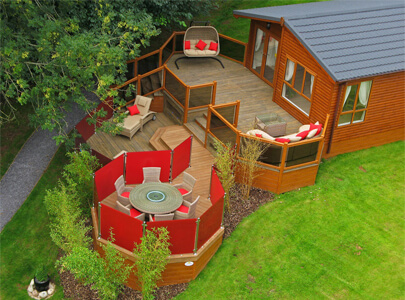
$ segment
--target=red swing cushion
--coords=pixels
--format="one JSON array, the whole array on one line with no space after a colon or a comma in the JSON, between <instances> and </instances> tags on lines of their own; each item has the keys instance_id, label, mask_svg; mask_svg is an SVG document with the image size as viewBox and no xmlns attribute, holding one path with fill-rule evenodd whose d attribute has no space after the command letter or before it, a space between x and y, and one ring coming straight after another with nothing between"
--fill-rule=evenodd
<instances>
[{"instance_id":1,"label":"red swing cushion","mask_svg":"<svg viewBox=\"0 0 405 300\"><path fill-rule=\"evenodd\" d=\"M212 42L211 41L209 48L209 50L217 51L218 47L218 43Z\"/></svg>"},{"instance_id":2,"label":"red swing cushion","mask_svg":"<svg viewBox=\"0 0 405 300\"><path fill-rule=\"evenodd\" d=\"M207 44L203 41L200 39L198 43L197 43L195 47L199 49L200 50L204 50L204 49Z\"/></svg>"},{"instance_id":3,"label":"red swing cushion","mask_svg":"<svg viewBox=\"0 0 405 300\"><path fill-rule=\"evenodd\" d=\"M185 51L186 50L190 49L191 45L190 46L190 41L185 41L184 44L185 42L184 47Z\"/></svg>"}]
</instances>

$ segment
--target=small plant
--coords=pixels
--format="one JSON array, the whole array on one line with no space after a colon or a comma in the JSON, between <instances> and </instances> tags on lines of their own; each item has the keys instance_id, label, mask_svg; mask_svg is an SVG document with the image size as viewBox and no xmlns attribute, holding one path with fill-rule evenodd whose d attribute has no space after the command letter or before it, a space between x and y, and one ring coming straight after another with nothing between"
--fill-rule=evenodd
<instances>
[{"instance_id":1,"label":"small plant","mask_svg":"<svg viewBox=\"0 0 405 300\"><path fill-rule=\"evenodd\" d=\"M260 175L257 173L258 169L256 162L267 148L265 144L258 140L251 138L244 138L241 144L241 159L239 163L239 168L242 181L242 196L246 201L249 197L251 188L252 188L254 179Z\"/></svg>"},{"instance_id":2,"label":"small plant","mask_svg":"<svg viewBox=\"0 0 405 300\"><path fill-rule=\"evenodd\" d=\"M229 142L224 146L221 142L214 138L214 145L217 154L215 160L215 166L218 171L218 176L224 189L225 193L225 206L228 211L230 211L230 192L235 183L234 169L236 164L236 150L234 145L233 148Z\"/></svg>"},{"instance_id":3,"label":"small plant","mask_svg":"<svg viewBox=\"0 0 405 300\"><path fill-rule=\"evenodd\" d=\"M170 244L168 241L170 237L167 229L163 227L155 228L152 231L146 230L146 235L141 238L141 243L135 246L134 250L134 254L137 258L135 263L137 268L137 276L142 288L142 297L146 300L154 299L153 293L157 285L157 281L161 278L161 274L165 269L167 262L167 258L171 253L169 248Z\"/></svg>"},{"instance_id":4,"label":"small plant","mask_svg":"<svg viewBox=\"0 0 405 300\"><path fill-rule=\"evenodd\" d=\"M48 278L48 274L44 265L41 264L40 267L39 265L35 271L35 277L37 281L42 282L46 281Z\"/></svg>"}]
</instances>

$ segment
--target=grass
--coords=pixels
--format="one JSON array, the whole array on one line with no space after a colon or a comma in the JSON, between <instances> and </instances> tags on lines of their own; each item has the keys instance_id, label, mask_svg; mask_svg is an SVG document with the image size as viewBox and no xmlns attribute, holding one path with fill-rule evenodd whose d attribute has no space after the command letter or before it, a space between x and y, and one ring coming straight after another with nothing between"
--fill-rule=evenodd
<instances>
[{"instance_id":1,"label":"grass","mask_svg":"<svg viewBox=\"0 0 405 300\"><path fill-rule=\"evenodd\" d=\"M56 294L52 297L55 299L63 299L63 291L59 283L59 276L54 266L59 250L51 240L50 236L48 215L43 203L46 190L54 187L63 167L68 161L65 152L65 147L61 146L58 150L46 171L27 199L8 224L5 226L0 234L1 256L0 280L1 284L0 291L0 299L27 299L28 295L26 290L35 273L37 266L44 263L53 281L56 282Z\"/></svg>"},{"instance_id":2,"label":"grass","mask_svg":"<svg viewBox=\"0 0 405 300\"><path fill-rule=\"evenodd\" d=\"M318 2L315 0L259 0L261 1L253 0L240 0L236 1L221 1L218 10L214 11L208 19L211 25L217 28L220 33L244 42L248 42L249 31L250 27L250 19L244 18L235 18L233 15L233 10L237 10L254 8L292 4L312 2Z\"/></svg>"},{"instance_id":3,"label":"grass","mask_svg":"<svg viewBox=\"0 0 405 300\"><path fill-rule=\"evenodd\" d=\"M338 156L323 163L320 168L315 185L280 195L275 202L267 204L244 220L222 246L196 280L191 282L187 290L176 299L191 299L198 295L198 299L320 299L328 298L337 299L403 299L405 278L404 257L405 242L404 227L405 198L404 187L404 143L403 141Z\"/></svg>"},{"instance_id":4,"label":"grass","mask_svg":"<svg viewBox=\"0 0 405 300\"><path fill-rule=\"evenodd\" d=\"M12 121L1 125L1 133L0 144L1 148L0 175L0 179L2 178L12 163L15 157L26 141L31 135L34 131L36 129L29 125L28 118L28 114L32 113L33 109L31 105L22 105L24 106L18 107L18 111L16 111L16 118Z\"/></svg>"}]
</instances>

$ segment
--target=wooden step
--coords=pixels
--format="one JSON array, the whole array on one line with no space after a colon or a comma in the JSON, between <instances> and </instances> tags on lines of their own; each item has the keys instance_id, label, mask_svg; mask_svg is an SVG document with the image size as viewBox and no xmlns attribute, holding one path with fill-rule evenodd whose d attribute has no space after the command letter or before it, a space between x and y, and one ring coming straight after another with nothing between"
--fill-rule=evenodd
<instances>
[{"instance_id":1,"label":"wooden step","mask_svg":"<svg viewBox=\"0 0 405 300\"><path fill-rule=\"evenodd\" d=\"M158 151L161 150L167 150L169 149L166 144L162 142L161 137L165 132L167 129L167 127L161 127L159 128L158 128L149 141L150 145L156 150Z\"/></svg>"},{"instance_id":2,"label":"wooden step","mask_svg":"<svg viewBox=\"0 0 405 300\"><path fill-rule=\"evenodd\" d=\"M205 138L205 129L204 129L196 122L189 122L185 124L184 125L188 131L192 134L193 134L194 138L197 138L204 146Z\"/></svg>"},{"instance_id":3,"label":"wooden step","mask_svg":"<svg viewBox=\"0 0 405 300\"><path fill-rule=\"evenodd\" d=\"M164 143L168 148L169 149L174 149L186 139L190 136L190 134L183 126L175 125L173 126L167 127L167 130L162 134L161 139L162 143Z\"/></svg>"},{"instance_id":4,"label":"wooden step","mask_svg":"<svg viewBox=\"0 0 405 300\"><path fill-rule=\"evenodd\" d=\"M207 124L207 119L203 117L197 117L195 120L196 123L205 131Z\"/></svg>"}]
</instances>

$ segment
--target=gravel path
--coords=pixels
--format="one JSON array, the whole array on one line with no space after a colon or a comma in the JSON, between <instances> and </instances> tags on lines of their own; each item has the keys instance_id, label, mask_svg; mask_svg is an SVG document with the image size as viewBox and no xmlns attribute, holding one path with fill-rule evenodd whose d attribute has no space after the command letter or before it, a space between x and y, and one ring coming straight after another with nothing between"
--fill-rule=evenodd
<instances>
[{"instance_id":1,"label":"gravel path","mask_svg":"<svg viewBox=\"0 0 405 300\"><path fill-rule=\"evenodd\" d=\"M17 155L6 173L2 178L0 182L0 232L4 227L12 218L16 212L24 202L35 186L48 166L53 156L58 148L52 137L57 134L41 129L34 132L24 145ZM76 105L72 111L68 112L65 119L68 124L65 131L70 132L77 123L85 117L85 112L81 111ZM94 102L98 100L94 94L85 92L86 97Z\"/></svg>"}]
</instances>

